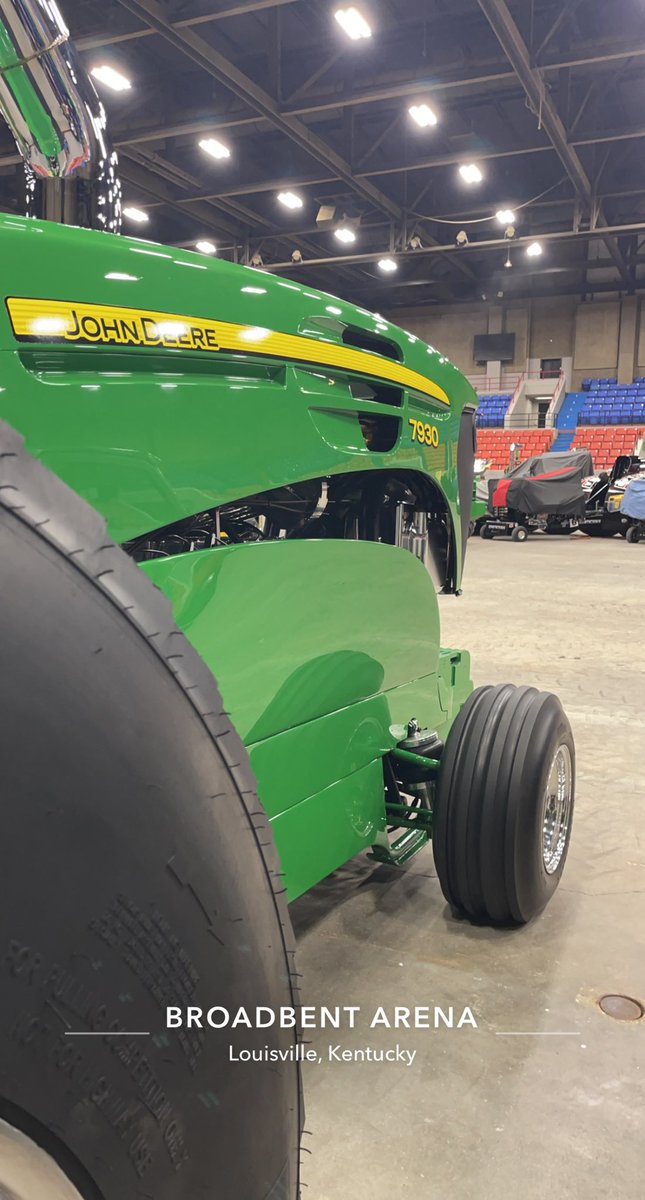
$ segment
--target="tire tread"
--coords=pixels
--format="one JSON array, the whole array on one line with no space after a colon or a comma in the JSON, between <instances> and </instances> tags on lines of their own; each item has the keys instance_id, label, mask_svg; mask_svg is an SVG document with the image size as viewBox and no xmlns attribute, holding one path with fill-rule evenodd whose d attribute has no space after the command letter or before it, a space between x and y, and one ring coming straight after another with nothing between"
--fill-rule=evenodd
<instances>
[{"instance_id":1,"label":"tire tread","mask_svg":"<svg viewBox=\"0 0 645 1200\"><path fill-rule=\"evenodd\" d=\"M132 626L144 636L151 651L164 663L211 737L226 768L243 809L265 871L279 924L293 1007L300 1007L298 975L294 965L295 942L281 869L268 819L262 807L244 746L224 708L218 687L210 670L175 622L170 602L126 553L109 538L105 520L71 488L26 451L22 435L0 420L0 504L12 517L30 527L104 594ZM298 1130L302 1136L304 1116L301 1081L298 1090ZM300 1192L301 1149L298 1154L298 1196Z\"/></svg>"}]
</instances>

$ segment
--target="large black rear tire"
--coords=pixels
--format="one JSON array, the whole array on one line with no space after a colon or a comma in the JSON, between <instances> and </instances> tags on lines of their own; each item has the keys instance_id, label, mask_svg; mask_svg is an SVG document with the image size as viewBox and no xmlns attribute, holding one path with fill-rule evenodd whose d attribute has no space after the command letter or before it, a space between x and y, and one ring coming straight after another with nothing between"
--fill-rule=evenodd
<instances>
[{"instance_id":1,"label":"large black rear tire","mask_svg":"<svg viewBox=\"0 0 645 1200\"><path fill-rule=\"evenodd\" d=\"M136 565L107 538L104 521L63 483L25 453L19 437L0 424L0 744L3 808L0 928L0 1118L46 1150L85 1200L211 1200L297 1200L302 1112L294 1029L166 1030L165 1006L238 1009L296 1007L292 934L271 830L257 797L245 749L231 725L210 672L174 624L169 605ZM286 1053L287 1062L230 1062L229 1049L259 1050L266 1045Z\"/></svg>"},{"instance_id":2,"label":"large black rear tire","mask_svg":"<svg viewBox=\"0 0 645 1200\"><path fill-rule=\"evenodd\" d=\"M463 706L450 731L441 760L434 815L433 844L436 867L444 895L454 909L475 920L496 923L526 923L544 907L557 887L564 868L571 831L575 786L575 751L570 726L557 697L532 688L507 685L477 688Z\"/></svg>"}]
</instances>

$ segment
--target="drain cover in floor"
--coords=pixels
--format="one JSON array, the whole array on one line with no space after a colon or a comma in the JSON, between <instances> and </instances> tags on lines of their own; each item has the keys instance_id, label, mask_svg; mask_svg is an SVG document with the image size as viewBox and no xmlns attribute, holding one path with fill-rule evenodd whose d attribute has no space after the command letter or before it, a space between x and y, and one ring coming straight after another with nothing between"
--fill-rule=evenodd
<instances>
[{"instance_id":1,"label":"drain cover in floor","mask_svg":"<svg viewBox=\"0 0 645 1200\"><path fill-rule=\"evenodd\" d=\"M615 994L608 994L599 999L599 1006L605 1014L617 1020L626 1021L635 1021L641 1019L645 1014L645 1009L640 1002L627 996Z\"/></svg>"}]
</instances>

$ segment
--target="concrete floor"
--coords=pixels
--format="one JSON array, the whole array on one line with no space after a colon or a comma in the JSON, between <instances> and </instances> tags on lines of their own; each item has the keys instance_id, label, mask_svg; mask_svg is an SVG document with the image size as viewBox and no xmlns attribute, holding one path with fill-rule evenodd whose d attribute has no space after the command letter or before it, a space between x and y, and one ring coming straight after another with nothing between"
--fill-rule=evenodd
<instances>
[{"instance_id":1,"label":"concrete floor","mask_svg":"<svg viewBox=\"0 0 645 1200\"><path fill-rule=\"evenodd\" d=\"M400 1046L418 1051L413 1065L338 1062L306 1066L307 1136L304 1174L309 1200L415 1200L427 1197L455 1200L537 1200L549 1195L559 1200L634 1200L645 1193L645 1021L622 1024L602 1014L596 1003L608 991L645 999L645 546L576 537L572 539L532 538L525 545L471 540L463 597L441 599L444 644L471 648L475 682L531 683L559 692L573 724L578 754L578 794L572 844L562 886L538 921L515 932L476 928L453 919L442 898L429 849L400 873L357 859L292 906L306 1004L359 1004L368 1015L379 1005L472 1005L480 1029L425 1031L350 1030L313 1033L313 1045L325 1059L329 1043L347 1048ZM496 1036L509 1031L564 1033L572 1036Z\"/></svg>"}]
</instances>

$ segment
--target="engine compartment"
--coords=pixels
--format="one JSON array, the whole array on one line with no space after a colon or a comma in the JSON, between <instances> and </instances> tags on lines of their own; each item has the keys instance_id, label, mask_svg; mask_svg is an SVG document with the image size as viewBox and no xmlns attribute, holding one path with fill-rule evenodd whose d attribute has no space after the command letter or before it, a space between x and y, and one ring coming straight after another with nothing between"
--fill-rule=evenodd
<instances>
[{"instance_id":1,"label":"engine compartment","mask_svg":"<svg viewBox=\"0 0 645 1200\"><path fill-rule=\"evenodd\" d=\"M454 555L454 540L448 506L438 487L429 479L411 472L366 471L307 480L249 496L238 501L201 512L127 542L123 547L138 563L242 543L305 539L324 539L374 541L405 548L421 560L437 585L441 586L449 576Z\"/></svg>"}]
</instances>

